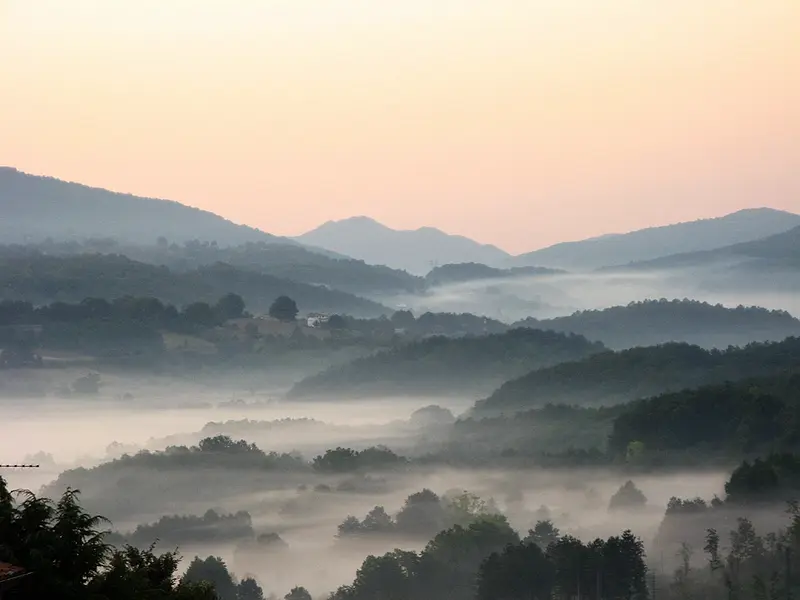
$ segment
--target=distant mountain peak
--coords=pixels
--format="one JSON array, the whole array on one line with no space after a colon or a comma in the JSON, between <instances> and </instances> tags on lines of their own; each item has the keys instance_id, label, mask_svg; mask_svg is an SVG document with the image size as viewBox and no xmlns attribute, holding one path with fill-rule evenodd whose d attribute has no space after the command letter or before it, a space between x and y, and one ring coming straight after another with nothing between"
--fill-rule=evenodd
<instances>
[{"instance_id":1,"label":"distant mountain peak","mask_svg":"<svg viewBox=\"0 0 800 600\"><path fill-rule=\"evenodd\" d=\"M329 221L295 239L303 243L347 255L372 264L380 264L422 275L428 272L434 264L473 262L499 266L504 265L510 256L497 247L480 243L460 235L452 235L430 226L405 230L391 228L368 216L357 216L335 221Z\"/></svg>"}]
</instances>

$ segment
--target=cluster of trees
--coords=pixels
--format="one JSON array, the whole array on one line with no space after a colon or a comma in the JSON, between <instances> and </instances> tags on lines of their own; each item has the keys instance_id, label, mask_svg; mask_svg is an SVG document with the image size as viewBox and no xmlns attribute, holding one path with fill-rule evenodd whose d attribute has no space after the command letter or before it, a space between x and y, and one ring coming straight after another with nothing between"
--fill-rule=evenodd
<instances>
[{"instance_id":1,"label":"cluster of trees","mask_svg":"<svg viewBox=\"0 0 800 600\"><path fill-rule=\"evenodd\" d=\"M437 534L420 553L396 551L380 556L369 556L358 571L352 584L339 589L331 596L331 600L370 600L374 598L390 598L398 600L433 600L441 598L456 600L495 600L499 598L510 600L527 600L531 598L566 599L578 597L597 598L627 598L641 600L649 597L646 582L647 571L643 543L629 531L605 540L599 539L587 544L568 536L558 537L558 530L548 529L554 534L545 550L534 540L522 541L503 517L495 515L480 518L466 525L456 525Z\"/></svg>"},{"instance_id":2,"label":"cluster of trees","mask_svg":"<svg viewBox=\"0 0 800 600\"><path fill-rule=\"evenodd\" d=\"M141 550L128 546L116 550L104 542L103 518L86 513L78 503L76 491L68 491L56 502L22 491L17 500L8 489L5 480L0 477L0 560L32 573L20 581L18 589L22 597L39 598L134 600L150 597L166 600L213 600L217 597L211 584L177 576L179 557L176 552L156 556L151 549ZM252 596L242 596L234 600L258 600Z\"/></svg>"},{"instance_id":3,"label":"cluster of trees","mask_svg":"<svg viewBox=\"0 0 800 600\"><path fill-rule=\"evenodd\" d=\"M164 516L154 523L140 525L132 532L117 536L118 541L123 541L140 548L145 548L156 540L165 545L173 547L194 543L202 543L228 541L255 538L251 515L244 510L233 514L221 514L210 508L202 517L191 515L180 515Z\"/></svg>"},{"instance_id":4,"label":"cluster of trees","mask_svg":"<svg viewBox=\"0 0 800 600\"><path fill-rule=\"evenodd\" d=\"M225 263L217 263L186 271L175 271L164 266L142 263L117 254L85 254L68 256L34 255L0 257L0 286L6 299L27 301L38 305L54 302L79 302L85 298L108 298L139 297L144 294L157 298L162 302L182 306L197 302L212 303L225 294L233 293L243 297L253 312L267 312L272 301L279 296L289 296L309 311L331 313L345 313L365 317L378 317L392 312L378 303L335 289L275 277L271 275L240 269Z\"/></svg>"},{"instance_id":5,"label":"cluster of trees","mask_svg":"<svg viewBox=\"0 0 800 600\"><path fill-rule=\"evenodd\" d=\"M760 377L777 376L795 368L800 360L800 337L791 337L779 342L750 344L725 350L707 350L689 344L673 343L614 352L600 352L575 362L563 362L552 367L539 369L505 383L486 399L476 402L475 414L490 414L494 412L523 410L549 403L592 405L610 405L700 386Z\"/></svg>"},{"instance_id":6,"label":"cluster of trees","mask_svg":"<svg viewBox=\"0 0 800 600\"><path fill-rule=\"evenodd\" d=\"M429 538L439 531L457 525L465 525L485 517L500 514L492 500L486 501L469 492L452 492L441 497L427 488L407 497L403 506L394 517L390 516L383 506L376 506L361 520L354 516L348 516L338 527L337 536L341 539L377 535L393 535Z\"/></svg>"},{"instance_id":7,"label":"cluster of trees","mask_svg":"<svg viewBox=\"0 0 800 600\"><path fill-rule=\"evenodd\" d=\"M677 300L662 299L633 302L625 306L617 306L599 310L579 311L569 316L540 320L531 317L516 323L515 326L576 333L593 340L600 340L611 349L623 349L639 346L649 346L675 341L687 342L708 348L725 348L731 345L742 345L755 341L779 340L791 335L800 335L800 321L785 311L743 306L732 308L689 299Z\"/></svg>"},{"instance_id":8,"label":"cluster of trees","mask_svg":"<svg viewBox=\"0 0 800 600\"><path fill-rule=\"evenodd\" d=\"M84 324L89 321L119 321L153 325L166 329L180 329L182 323L191 326L211 326L245 315L245 303L241 296L233 293L227 293L211 304L204 302L191 303L179 309L154 297L130 296L116 298L111 301L97 297L88 297L76 303L55 302L37 307L29 301L7 300L0 301L0 326L11 325L45 325L57 323L75 323Z\"/></svg>"},{"instance_id":9,"label":"cluster of trees","mask_svg":"<svg viewBox=\"0 0 800 600\"><path fill-rule=\"evenodd\" d=\"M797 574L800 567L800 507L794 502L789 503L787 511L790 516L789 526L760 536L752 519L737 516L731 508L717 498L709 504L700 499L684 500L673 498L670 502L656 539L659 548L673 550L679 562L670 581L662 577L662 598L706 598L710 600L737 598L749 600L781 600L795 597L800 589L800 578ZM723 527L729 531L726 544L720 532ZM703 566L698 568L697 554L703 553Z\"/></svg>"},{"instance_id":10,"label":"cluster of trees","mask_svg":"<svg viewBox=\"0 0 800 600\"><path fill-rule=\"evenodd\" d=\"M398 455L388 448L383 446L375 446L359 451L348 448L339 447L327 450L325 453L314 458L311 464L314 470L325 473L342 473L351 472L363 469L379 469L403 465L408 462L406 458Z\"/></svg>"},{"instance_id":11,"label":"cluster of trees","mask_svg":"<svg viewBox=\"0 0 800 600\"><path fill-rule=\"evenodd\" d=\"M590 342L581 336L526 329L517 329L501 334L455 338L437 336L403 345L312 376L296 384L289 393L293 397L336 394L397 393L402 394L467 393L475 395L488 392L503 381L534 369L582 358L603 351L603 344Z\"/></svg>"},{"instance_id":12,"label":"cluster of trees","mask_svg":"<svg viewBox=\"0 0 800 600\"><path fill-rule=\"evenodd\" d=\"M214 327L229 319L244 316L245 303L238 294L227 293L212 304L204 302L193 302L180 309L152 297L122 297L111 301L101 298L86 298L77 303L56 302L38 307L27 301L3 300L0 304L0 343L8 350L30 354L37 348L72 351L106 357L139 355L159 356L165 351L162 330L189 333Z\"/></svg>"}]
</instances>

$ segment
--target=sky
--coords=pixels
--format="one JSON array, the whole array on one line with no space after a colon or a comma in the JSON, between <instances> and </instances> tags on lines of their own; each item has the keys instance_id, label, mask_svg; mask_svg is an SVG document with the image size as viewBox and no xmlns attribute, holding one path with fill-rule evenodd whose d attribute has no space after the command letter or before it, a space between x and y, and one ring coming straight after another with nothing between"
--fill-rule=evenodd
<instances>
[{"instance_id":1,"label":"sky","mask_svg":"<svg viewBox=\"0 0 800 600\"><path fill-rule=\"evenodd\" d=\"M719 215L746 207L769 206L800 212L800 1L789 0L0 0L0 165L125 192L177 200L280 235L296 235L332 219L366 214L394 228L437 227L518 253L561 241Z\"/></svg>"}]
</instances>

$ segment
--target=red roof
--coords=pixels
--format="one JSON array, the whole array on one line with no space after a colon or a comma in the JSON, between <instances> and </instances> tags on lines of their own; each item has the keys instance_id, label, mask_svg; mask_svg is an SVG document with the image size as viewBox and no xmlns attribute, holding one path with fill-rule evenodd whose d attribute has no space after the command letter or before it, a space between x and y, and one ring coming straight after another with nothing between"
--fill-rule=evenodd
<instances>
[{"instance_id":1,"label":"red roof","mask_svg":"<svg viewBox=\"0 0 800 600\"><path fill-rule=\"evenodd\" d=\"M25 573L25 569L12 565L8 563L0 562L0 581L2 581L21 575Z\"/></svg>"}]
</instances>

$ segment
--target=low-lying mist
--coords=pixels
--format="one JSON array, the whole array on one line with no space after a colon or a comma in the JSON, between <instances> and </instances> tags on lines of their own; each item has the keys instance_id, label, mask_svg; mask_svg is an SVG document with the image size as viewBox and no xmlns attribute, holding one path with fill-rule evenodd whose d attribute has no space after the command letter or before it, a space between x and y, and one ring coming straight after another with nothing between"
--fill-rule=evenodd
<instances>
[{"instance_id":1,"label":"low-lying mist","mask_svg":"<svg viewBox=\"0 0 800 600\"><path fill-rule=\"evenodd\" d=\"M703 272L693 269L680 270L674 269L668 271L571 273L483 280L445 285L431 289L424 295L409 295L383 301L391 305L405 305L417 314L425 312L468 312L510 322L532 317L543 319L568 315L579 310L599 309L646 299L671 298L688 298L726 306L749 305L788 311L800 315L800 297L789 289L773 286L735 286L736 279L714 272Z\"/></svg>"}]
</instances>

